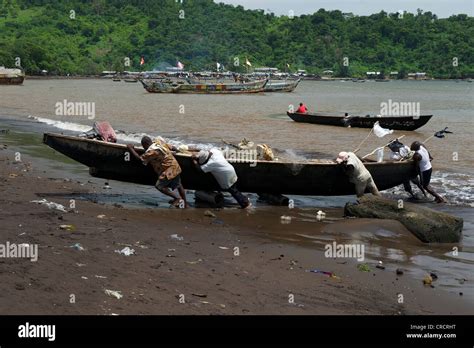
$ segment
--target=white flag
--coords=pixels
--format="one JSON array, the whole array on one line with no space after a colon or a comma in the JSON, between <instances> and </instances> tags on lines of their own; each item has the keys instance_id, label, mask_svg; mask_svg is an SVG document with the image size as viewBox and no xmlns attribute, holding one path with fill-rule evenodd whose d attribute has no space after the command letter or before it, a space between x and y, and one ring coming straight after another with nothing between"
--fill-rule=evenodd
<instances>
[{"instance_id":1,"label":"white flag","mask_svg":"<svg viewBox=\"0 0 474 348\"><path fill-rule=\"evenodd\" d=\"M184 64L179 61L177 63L177 68L182 69L184 69Z\"/></svg>"},{"instance_id":2,"label":"white flag","mask_svg":"<svg viewBox=\"0 0 474 348\"><path fill-rule=\"evenodd\" d=\"M379 121L378 121L374 124L373 129L374 133L377 137L381 138L389 134L393 134L393 130L391 130L383 128L379 125Z\"/></svg>"},{"instance_id":3,"label":"white flag","mask_svg":"<svg viewBox=\"0 0 474 348\"><path fill-rule=\"evenodd\" d=\"M216 63L217 67L217 71L219 71L219 70L221 66L222 65L218 62Z\"/></svg>"},{"instance_id":4,"label":"white flag","mask_svg":"<svg viewBox=\"0 0 474 348\"><path fill-rule=\"evenodd\" d=\"M246 57L246 65L251 66L252 66L252 65L248 59Z\"/></svg>"}]
</instances>

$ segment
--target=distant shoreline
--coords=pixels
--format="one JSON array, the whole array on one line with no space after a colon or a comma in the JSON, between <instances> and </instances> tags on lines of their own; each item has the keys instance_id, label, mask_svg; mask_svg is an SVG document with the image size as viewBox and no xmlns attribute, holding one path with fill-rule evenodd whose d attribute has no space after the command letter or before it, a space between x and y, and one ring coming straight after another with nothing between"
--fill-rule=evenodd
<instances>
[{"instance_id":1,"label":"distant shoreline","mask_svg":"<svg viewBox=\"0 0 474 348\"><path fill-rule=\"evenodd\" d=\"M33 80L65 80L69 79L73 80L86 79L108 79L112 80L113 77L108 77L96 75L67 76L55 75L42 76L40 75L26 75L26 79ZM333 78L324 78L318 79L310 77L307 78L303 77L302 79L306 81L321 81L325 82L338 81L350 81L354 80L369 81L375 81L375 79L367 79L355 77ZM437 78L415 79L403 78L405 79L384 79L387 81L471 81L471 78L463 78L454 79L456 78L449 79ZM121 79L127 78L126 76L122 76ZM376 79L380 81L382 79Z\"/></svg>"}]
</instances>

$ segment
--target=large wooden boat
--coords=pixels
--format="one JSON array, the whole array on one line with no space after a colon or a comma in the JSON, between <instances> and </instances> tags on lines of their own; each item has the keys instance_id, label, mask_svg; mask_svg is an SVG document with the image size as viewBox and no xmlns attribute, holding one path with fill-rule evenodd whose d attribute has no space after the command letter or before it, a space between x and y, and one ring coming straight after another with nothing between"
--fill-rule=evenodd
<instances>
[{"instance_id":1,"label":"large wooden boat","mask_svg":"<svg viewBox=\"0 0 474 348\"><path fill-rule=\"evenodd\" d=\"M23 71L19 69L8 69L2 66L0 66L0 84L5 85L21 85L25 79L25 75Z\"/></svg>"},{"instance_id":2,"label":"large wooden boat","mask_svg":"<svg viewBox=\"0 0 474 348\"><path fill-rule=\"evenodd\" d=\"M377 121L378 121L381 127L396 130L400 130L413 131L423 126L431 119L432 115L409 116L387 117L363 116L356 116L336 114L331 115L323 113L303 114L287 112L287 115L296 122L345 127L372 128Z\"/></svg>"},{"instance_id":3,"label":"large wooden boat","mask_svg":"<svg viewBox=\"0 0 474 348\"><path fill-rule=\"evenodd\" d=\"M232 83L184 83L183 81L173 82L165 82L161 80L140 80L144 88L151 93L179 93L202 94L228 94L251 93L256 93L263 92L268 80L261 80L239 83L230 82Z\"/></svg>"},{"instance_id":4,"label":"large wooden boat","mask_svg":"<svg viewBox=\"0 0 474 348\"><path fill-rule=\"evenodd\" d=\"M250 163L228 160L234 167L239 178L237 187L244 192L304 195L313 195L332 196L354 194L354 185L349 182L341 167L332 160L311 161L305 162L255 161ZM51 133L45 133L43 142L64 155L89 167L89 171L91 175L98 177L148 185L154 185L158 177L150 166L145 166L132 156L127 156L128 151L125 145L104 142L97 140ZM399 185L416 175L415 167L412 161L406 162L367 162L366 166L380 190L384 190ZM219 190L217 183L211 174L198 171L194 166L190 155L177 153L176 157L182 169L181 178L185 189L202 190ZM139 154L144 153L141 147L136 149Z\"/></svg>"},{"instance_id":5,"label":"large wooden boat","mask_svg":"<svg viewBox=\"0 0 474 348\"><path fill-rule=\"evenodd\" d=\"M300 79L294 80L283 79L281 80L269 80L265 87L264 91L267 92L291 92L295 90L298 85L300 81Z\"/></svg>"}]
</instances>

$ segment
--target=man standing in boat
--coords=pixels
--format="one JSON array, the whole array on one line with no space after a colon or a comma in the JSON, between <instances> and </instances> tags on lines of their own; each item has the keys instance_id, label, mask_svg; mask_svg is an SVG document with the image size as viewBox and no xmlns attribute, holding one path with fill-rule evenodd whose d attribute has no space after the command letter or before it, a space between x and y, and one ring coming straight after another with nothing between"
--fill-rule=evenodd
<instances>
[{"instance_id":1,"label":"man standing in boat","mask_svg":"<svg viewBox=\"0 0 474 348\"><path fill-rule=\"evenodd\" d=\"M162 140L158 139L153 142L151 138L145 135L140 142L145 150L145 153L141 156L136 152L132 144L128 144L127 147L134 157L141 161L145 165L151 164L158 176L158 180L155 186L159 191L173 199L173 200L169 203L177 207L188 207L186 199L185 191L181 183L180 175L181 169L172 152L178 150L173 146L168 144ZM179 196L174 193L177 188ZM179 205L182 201L185 205Z\"/></svg>"},{"instance_id":2,"label":"man standing in boat","mask_svg":"<svg viewBox=\"0 0 474 348\"><path fill-rule=\"evenodd\" d=\"M431 160L433 159L429 152L423 144L418 141L416 141L411 144L410 150L415 151L413 158L417 166L417 169L420 179L422 187L429 193L434 196L437 203L445 203L446 201L444 198L434 191L434 189L429 185L431 179L432 169Z\"/></svg>"},{"instance_id":3,"label":"man standing in boat","mask_svg":"<svg viewBox=\"0 0 474 348\"><path fill-rule=\"evenodd\" d=\"M299 108L296 111L296 113L304 114L308 113L308 108L307 110L306 104L305 106L302 102L299 104Z\"/></svg>"},{"instance_id":4,"label":"man standing in boat","mask_svg":"<svg viewBox=\"0 0 474 348\"><path fill-rule=\"evenodd\" d=\"M226 159L220 150L216 148L214 148L209 151L201 150L197 155L193 155L193 162L198 169L206 173L211 173L214 177L222 190L230 193L243 209L252 207L251 206L250 200L239 191L237 190L236 185L238 178L234 168Z\"/></svg>"},{"instance_id":5,"label":"man standing in boat","mask_svg":"<svg viewBox=\"0 0 474 348\"><path fill-rule=\"evenodd\" d=\"M373 195L380 196L380 193L370 173L366 168L360 159L352 152L340 152L336 160L337 163L343 165L345 173L349 177L349 181L355 185L355 189L357 197L363 196L365 191L367 190L373 194Z\"/></svg>"}]
</instances>

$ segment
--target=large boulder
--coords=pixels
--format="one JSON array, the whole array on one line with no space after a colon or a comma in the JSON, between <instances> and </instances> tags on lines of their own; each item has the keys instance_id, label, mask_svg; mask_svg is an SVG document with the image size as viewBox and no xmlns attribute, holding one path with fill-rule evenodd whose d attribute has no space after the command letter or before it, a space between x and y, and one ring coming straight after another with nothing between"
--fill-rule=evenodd
<instances>
[{"instance_id":1,"label":"large boulder","mask_svg":"<svg viewBox=\"0 0 474 348\"><path fill-rule=\"evenodd\" d=\"M344 210L346 216L353 216L363 218L367 218L390 219L399 221L422 242L431 243L455 243L460 241L462 237L463 219L458 217L454 216L415 204L399 201L390 200L372 195L365 195L360 198L356 204L346 203Z\"/></svg>"}]
</instances>

